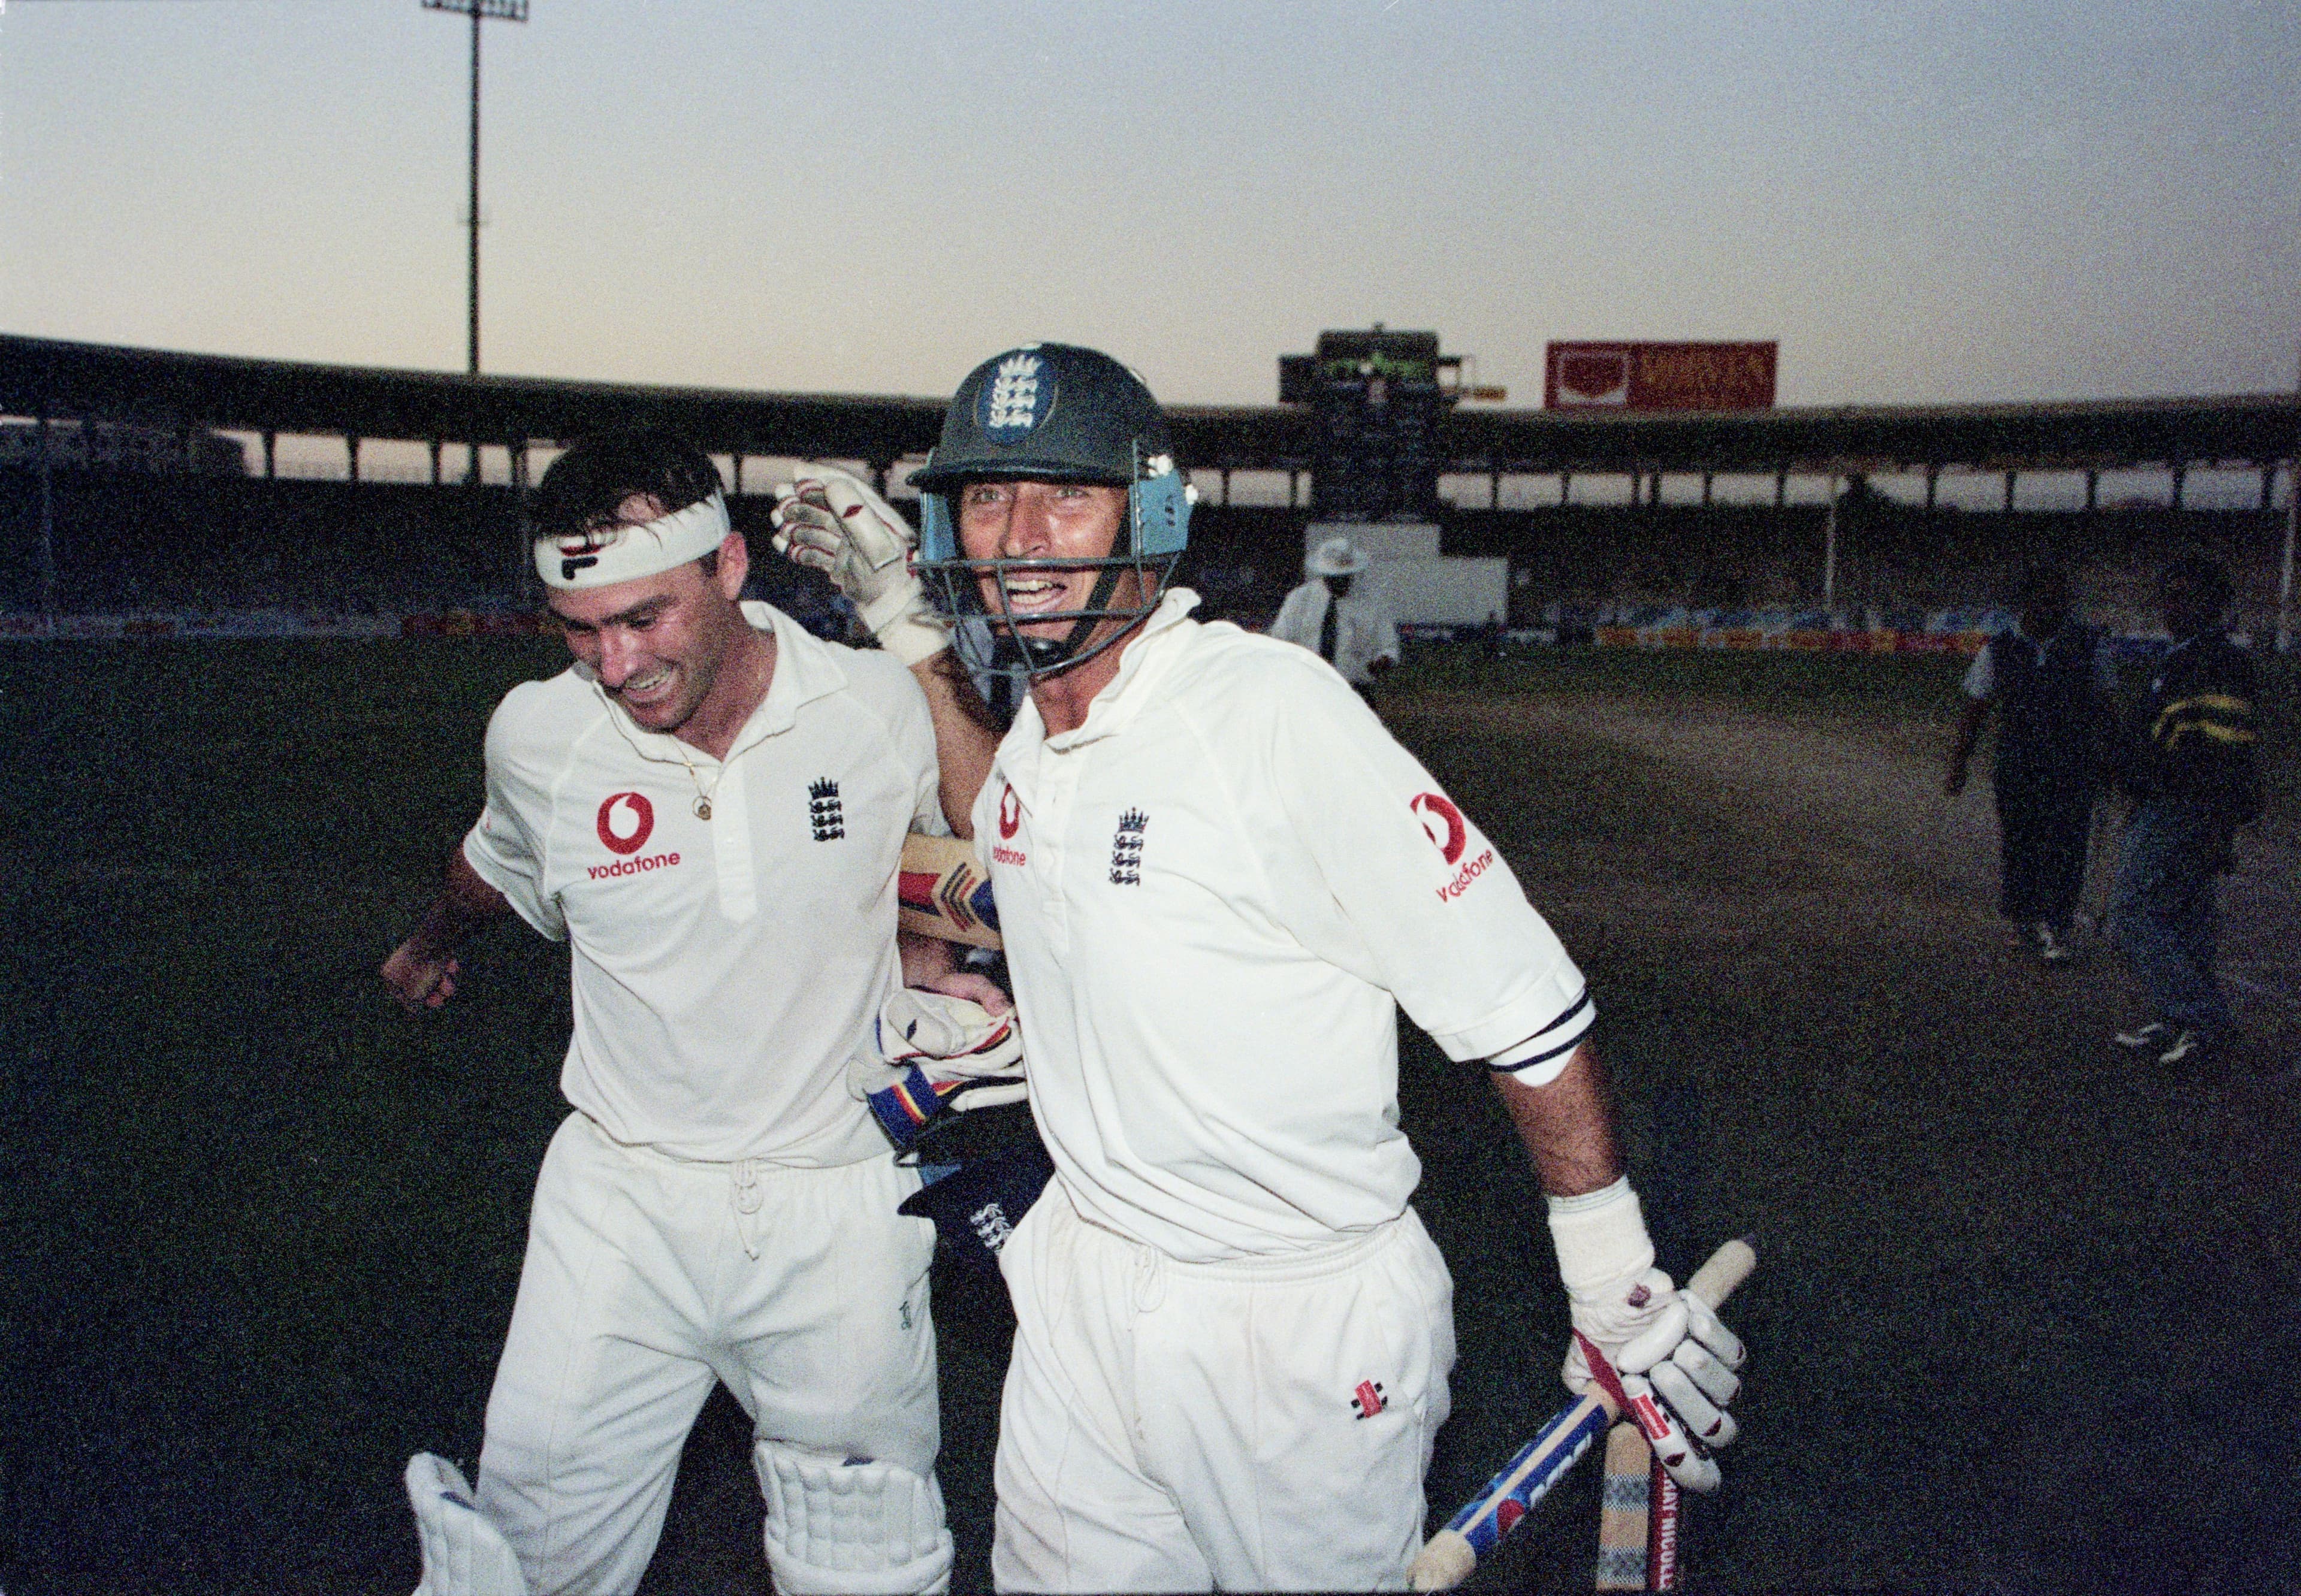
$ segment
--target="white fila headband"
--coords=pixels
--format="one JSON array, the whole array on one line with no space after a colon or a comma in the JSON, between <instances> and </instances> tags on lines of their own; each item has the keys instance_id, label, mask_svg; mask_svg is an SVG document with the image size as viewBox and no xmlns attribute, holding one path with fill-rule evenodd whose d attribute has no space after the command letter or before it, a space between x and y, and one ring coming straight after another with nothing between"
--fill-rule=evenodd
<instances>
[{"instance_id":1,"label":"white fila headband","mask_svg":"<svg viewBox=\"0 0 2301 1596\"><path fill-rule=\"evenodd\" d=\"M732 530L723 495L715 491L708 498L657 520L635 525L606 524L569 534L538 537L533 556L539 573L546 586L559 590L594 589L656 574L717 550Z\"/></svg>"}]
</instances>

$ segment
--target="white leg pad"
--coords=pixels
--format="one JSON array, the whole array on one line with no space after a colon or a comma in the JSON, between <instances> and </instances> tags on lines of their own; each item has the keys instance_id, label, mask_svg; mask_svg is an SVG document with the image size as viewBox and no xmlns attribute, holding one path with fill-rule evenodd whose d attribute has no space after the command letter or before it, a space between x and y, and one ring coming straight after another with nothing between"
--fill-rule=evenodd
<instances>
[{"instance_id":1,"label":"white leg pad","mask_svg":"<svg viewBox=\"0 0 2301 1596\"><path fill-rule=\"evenodd\" d=\"M948 1590L953 1553L938 1483L899 1466L883 1462L844 1463L831 1454L763 1441L754 1450L766 1504L765 1547L774 1584L782 1596L938 1596Z\"/></svg>"},{"instance_id":2,"label":"white leg pad","mask_svg":"<svg viewBox=\"0 0 2301 1596\"><path fill-rule=\"evenodd\" d=\"M416 1519L423 1572L414 1596L529 1596L528 1588L516 1558L498 1530L479 1510L472 1488L453 1463L427 1452L411 1458L405 1473L406 1488Z\"/></svg>"}]
</instances>

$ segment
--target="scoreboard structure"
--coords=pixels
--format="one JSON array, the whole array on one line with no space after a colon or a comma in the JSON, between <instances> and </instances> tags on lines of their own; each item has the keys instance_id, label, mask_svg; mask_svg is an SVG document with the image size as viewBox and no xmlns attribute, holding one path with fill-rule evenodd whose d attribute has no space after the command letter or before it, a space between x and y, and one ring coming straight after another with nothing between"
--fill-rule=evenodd
<instances>
[{"instance_id":1,"label":"scoreboard structure","mask_svg":"<svg viewBox=\"0 0 2301 1596\"><path fill-rule=\"evenodd\" d=\"M1438 480L1448 455L1442 435L1448 414L1461 398L1502 399L1502 389L1463 387L1464 356L1443 355L1435 331L1390 331L1378 323L1369 330L1322 331L1313 355L1281 356L1279 394L1282 404L1307 406L1312 414L1310 513L1303 531L1306 557L1326 537L1343 531L1374 562L1360 579L1365 592L1386 604L1401 623L1479 624L1501 620L1509 610L1508 563L1503 557L1456 557L1442 553Z\"/></svg>"},{"instance_id":2,"label":"scoreboard structure","mask_svg":"<svg viewBox=\"0 0 2301 1596\"><path fill-rule=\"evenodd\" d=\"M1313 355L1279 357L1280 403L1309 405L1317 420L1311 462L1311 516L1315 522L1434 522L1439 517L1440 427L1459 397L1462 357L1441 355L1439 335L1432 331L1390 331L1378 323L1371 330L1321 331Z\"/></svg>"}]
</instances>

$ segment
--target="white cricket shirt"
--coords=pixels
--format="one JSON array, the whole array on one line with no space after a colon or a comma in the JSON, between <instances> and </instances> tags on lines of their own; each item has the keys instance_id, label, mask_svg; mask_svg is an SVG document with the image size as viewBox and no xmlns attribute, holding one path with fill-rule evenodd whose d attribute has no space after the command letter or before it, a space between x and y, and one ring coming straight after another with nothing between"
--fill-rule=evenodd
<instances>
[{"instance_id":1,"label":"white cricket shirt","mask_svg":"<svg viewBox=\"0 0 2301 1596\"><path fill-rule=\"evenodd\" d=\"M1323 579L1314 578L1290 590L1270 628L1268 635L1317 652L1328 605L1336 606L1336 648L1333 664L1348 682L1362 684L1372 681L1371 664L1376 658L1401 659L1400 639L1388 609L1380 600L1357 594L1335 601Z\"/></svg>"},{"instance_id":2,"label":"white cricket shirt","mask_svg":"<svg viewBox=\"0 0 2301 1596\"><path fill-rule=\"evenodd\" d=\"M1168 593L1078 730L1048 738L1035 705L1025 703L975 808L975 843L994 883L1040 1129L1060 1174L1089 1219L1181 1259L1198 1261L1303 1249L1395 1218L1418 1180L1419 1164L1398 1127L1395 1011L1400 1004L1456 1060L1483 1059L1543 1034L1523 1077L1538 1084L1559 1070L1592 1018L1583 978L1497 852L1329 666L1295 646L1187 618L1197 595Z\"/></svg>"},{"instance_id":3,"label":"white cricket shirt","mask_svg":"<svg viewBox=\"0 0 2301 1596\"><path fill-rule=\"evenodd\" d=\"M465 858L540 933L572 943L573 1027L561 1082L566 1098L618 1141L696 1159L829 1166L886 1154L884 1139L844 1087L844 1065L900 975L896 943L896 875L904 834L913 828L943 833L928 706L915 680L892 656L824 643L766 604L747 603L745 618L776 639L777 659L768 693L735 739L726 763L637 726L581 666L513 689L495 712L486 739L487 806L464 843ZM695 815L698 790L682 750L711 793L712 820Z\"/></svg>"},{"instance_id":4,"label":"white cricket shirt","mask_svg":"<svg viewBox=\"0 0 2301 1596\"><path fill-rule=\"evenodd\" d=\"M1997 685L1996 664L1999 648L2022 647L2029 650L2033 664L2042 667L2046 656L2046 642L2029 639L2018 624L2012 630L1994 635L1988 643L1977 653L1962 680L1962 690L1969 699L1986 700L1996 692ZM2105 638L2096 638L2090 667L2094 686L2114 698L2120 689L2120 679Z\"/></svg>"}]
</instances>

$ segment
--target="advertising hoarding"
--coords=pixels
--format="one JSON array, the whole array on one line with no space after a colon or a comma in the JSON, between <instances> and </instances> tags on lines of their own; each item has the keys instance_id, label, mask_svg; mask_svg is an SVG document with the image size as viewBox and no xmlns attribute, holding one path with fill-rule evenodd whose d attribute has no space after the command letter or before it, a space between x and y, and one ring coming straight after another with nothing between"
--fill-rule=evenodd
<instances>
[{"instance_id":1,"label":"advertising hoarding","mask_svg":"<svg viewBox=\"0 0 2301 1596\"><path fill-rule=\"evenodd\" d=\"M1544 408L1630 411L1727 411L1770 408L1774 403L1778 342L1725 342L1552 341L1546 346Z\"/></svg>"}]
</instances>

